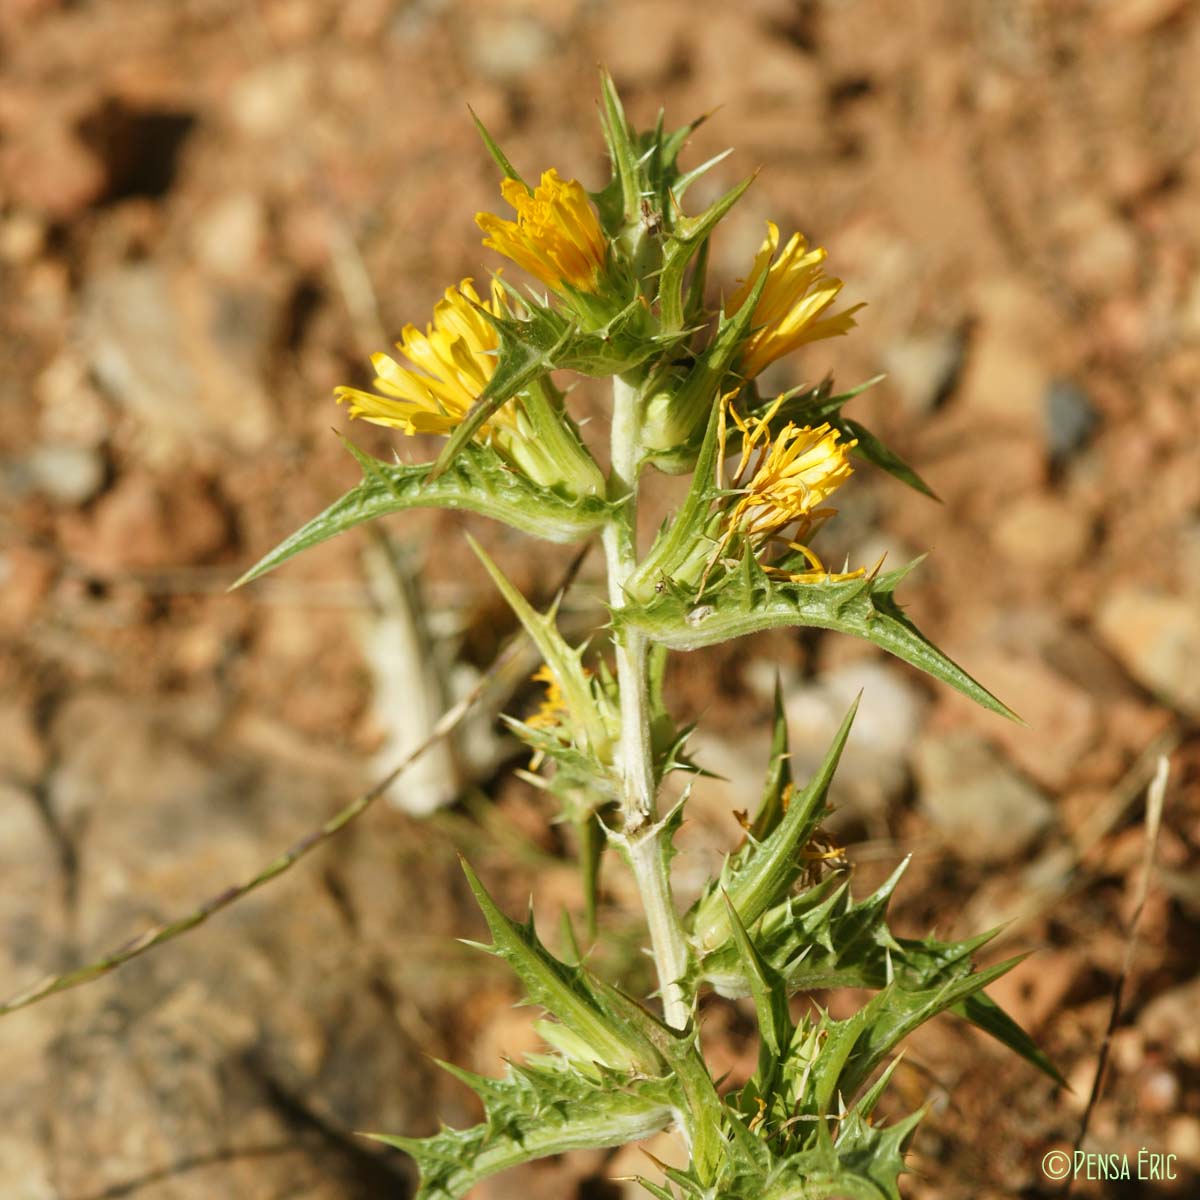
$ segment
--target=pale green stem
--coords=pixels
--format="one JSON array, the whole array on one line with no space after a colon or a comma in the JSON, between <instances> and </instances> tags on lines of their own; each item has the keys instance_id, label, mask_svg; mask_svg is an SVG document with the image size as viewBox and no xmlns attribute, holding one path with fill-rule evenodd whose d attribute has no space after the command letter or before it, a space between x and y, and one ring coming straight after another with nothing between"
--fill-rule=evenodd
<instances>
[{"instance_id":1,"label":"pale green stem","mask_svg":"<svg viewBox=\"0 0 1200 1200\"><path fill-rule=\"evenodd\" d=\"M679 983L687 969L687 949L667 879L664 832L657 819L651 731L646 638L627 627L617 629L613 636L620 700L621 731L618 755L622 774L622 835L645 911L667 1024L679 1029L686 1025L690 1010ZM613 383L610 499L623 501L614 519L605 527L603 537L608 573L610 603L615 610L625 603L624 584L637 568L636 534L638 473L640 450L638 388L617 376Z\"/></svg>"}]
</instances>

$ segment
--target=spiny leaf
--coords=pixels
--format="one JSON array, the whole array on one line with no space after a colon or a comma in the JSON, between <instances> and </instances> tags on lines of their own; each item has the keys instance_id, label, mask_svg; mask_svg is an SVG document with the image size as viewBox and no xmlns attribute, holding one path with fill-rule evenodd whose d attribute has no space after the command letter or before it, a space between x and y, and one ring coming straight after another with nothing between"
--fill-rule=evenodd
<instances>
[{"instance_id":1,"label":"spiny leaf","mask_svg":"<svg viewBox=\"0 0 1200 1200\"><path fill-rule=\"evenodd\" d=\"M531 922L521 926L502 913L465 859L462 867L495 941L495 951L509 963L520 978L530 999L550 1012L591 1047L596 1061L617 1070L635 1070L646 1075L660 1075L664 1064L650 1041L639 1031L630 1026L616 1010L625 1006L613 1002L611 990L581 967L572 967L554 958L539 940Z\"/></svg>"},{"instance_id":2,"label":"spiny leaf","mask_svg":"<svg viewBox=\"0 0 1200 1200\"><path fill-rule=\"evenodd\" d=\"M983 993L977 993L954 1005L951 1010L993 1037L1043 1072L1058 1085L1070 1090L1070 1085L1052 1061L1036 1044L1031 1037L988 996Z\"/></svg>"},{"instance_id":3,"label":"spiny leaf","mask_svg":"<svg viewBox=\"0 0 1200 1200\"><path fill-rule=\"evenodd\" d=\"M847 1048L844 1065L835 1078L825 1077L817 1100L823 1112L838 1093L847 1098L855 1094L887 1054L906 1036L925 1022L978 992L1022 961L1024 954L982 970L946 981L928 989L908 990L895 983L883 989L849 1020L836 1023L821 1052L821 1062L838 1057L840 1051Z\"/></svg>"},{"instance_id":4,"label":"spiny leaf","mask_svg":"<svg viewBox=\"0 0 1200 1200\"><path fill-rule=\"evenodd\" d=\"M477 1091L486 1106L487 1121L465 1130L444 1129L432 1137L416 1138L374 1133L366 1136L404 1151L416 1160L421 1177L416 1200L457 1200L485 1178L521 1163L571 1150L620 1146L647 1136L671 1124L678 1101L667 1082L611 1073L593 1079L559 1062L513 1068L505 1079L491 1080L455 1069L451 1072Z\"/></svg>"},{"instance_id":5,"label":"spiny leaf","mask_svg":"<svg viewBox=\"0 0 1200 1200\"><path fill-rule=\"evenodd\" d=\"M1015 721L1018 716L928 641L902 611L893 594L897 585L921 560L876 577L797 583L767 577L746 554L742 570L729 574L695 602L668 588L667 592L644 604L630 604L614 612L614 622L634 627L674 650L692 650L770 628L803 626L837 630L868 640L906 662L947 683L986 708Z\"/></svg>"},{"instance_id":6,"label":"spiny leaf","mask_svg":"<svg viewBox=\"0 0 1200 1200\"><path fill-rule=\"evenodd\" d=\"M538 614L504 575L478 543L468 535L470 545L526 631L537 646L563 694L564 700L572 718L586 734L589 749L600 765L608 760L611 750L610 737L595 697L582 666L581 651L568 646L557 629L553 608L549 614Z\"/></svg>"},{"instance_id":7,"label":"spiny leaf","mask_svg":"<svg viewBox=\"0 0 1200 1200\"><path fill-rule=\"evenodd\" d=\"M883 989L894 981L908 990L923 990L972 976L974 955L1000 931L995 929L957 942L895 937L886 921L887 905L909 860L905 859L875 892L857 903L852 900L848 884L828 878L800 896L788 898L765 914L754 930L754 944L764 960L785 979L789 992L845 988ZM1033 1040L986 995L977 992L948 1009L998 1039L1061 1085L1062 1076ZM752 994L753 982L734 946L726 944L701 958L696 977L713 985L720 994L731 997Z\"/></svg>"},{"instance_id":8,"label":"spiny leaf","mask_svg":"<svg viewBox=\"0 0 1200 1200\"><path fill-rule=\"evenodd\" d=\"M765 1097L771 1089L777 1061L782 1055L792 1036L793 1026L788 1007L788 996L784 980L758 952L727 893L722 892L735 946L749 984L757 1015L761 1041L758 1071L759 1093Z\"/></svg>"},{"instance_id":9,"label":"spiny leaf","mask_svg":"<svg viewBox=\"0 0 1200 1200\"><path fill-rule=\"evenodd\" d=\"M577 541L591 535L608 520L609 504L596 496L570 501L516 473L487 446L469 445L450 471L432 481L429 464L413 466L382 462L351 448L365 473L362 481L262 558L232 586L239 587L268 573L296 554L360 524L391 513L425 507L467 510L496 519L524 531L557 542Z\"/></svg>"},{"instance_id":10,"label":"spiny leaf","mask_svg":"<svg viewBox=\"0 0 1200 1200\"><path fill-rule=\"evenodd\" d=\"M735 869L722 872L721 891L709 894L696 910L694 929L700 946L707 950L714 949L729 938L731 930L723 899L726 891L743 922L752 923L773 904L784 896L803 868L797 858L824 815L826 797L857 711L857 698L843 721L820 767L802 792L793 797L780 823Z\"/></svg>"}]
</instances>

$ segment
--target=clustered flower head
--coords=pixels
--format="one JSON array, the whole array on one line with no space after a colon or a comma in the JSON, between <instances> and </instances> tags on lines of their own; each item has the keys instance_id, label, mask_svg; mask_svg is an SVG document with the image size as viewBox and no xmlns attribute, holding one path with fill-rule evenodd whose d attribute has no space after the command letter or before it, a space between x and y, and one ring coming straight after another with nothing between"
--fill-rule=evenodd
<instances>
[{"instance_id":1,"label":"clustered flower head","mask_svg":"<svg viewBox=\"0 0 1200 1200\"><path fill-rule=\"evenodd\" d=\"M489 301L482 301L468 277L456 287L448 288L434 309L432 319L424 334L412 324L406 325L396 346L413 367L405 368L383 352L372 355L375 393L345 386L336 389L337 400L349 402L351 415L378 425L400 429L407 434L450 434L461 422L495 373L499 338L486 313L499 316L505 312L503 290L494 280ZM501 409L492 420L498 424L513 423L512 409Z\"/></svg>"},{"instance_id":2,"label":"clustered flower head","mask_svg":"<svg viewBox=\"0 0 1200 1200\"><path fill-rule=\"evenodd\" d=\"M483 243L508 258L553 289L561 291L567 286L583 292L596 293L607 259L607 243L594 210L580 182L563 179L553 167L544 172L537 187L530 191L523 182L506 178L501 185L502 196L518 213L515 222L489 213L476 214L476 223L486 235Z\"/></svg>"},{"instance_id":3,"label":"clustered flower head","mask_svg":"<svg viewBox=\"0 0 1200 1200\"><path fill-rule=\"evenodd\" d=\"M337 398L349 402L351 415L405 432L449 436L462 423L495 376L503 346L497 326L513 320L504 289L494 280L487 301L480 298L469 278L444 293L425 332L406 325L397 346L408 366L383 353L373 355L374 391L338 387ZM781 542L805 558L812 570L784 574L796 581L828 576L806 542L833 512L823 502L852 474L847 454L855 445L828 423L813 427L789 421L772 436L771 424L780 400L761 417L739 415L730 398L735 392L719 399L723 460L727 420L736 424L741 436L740 454L722 519L723 531L704 571L704 580L734 543L748 543L756 555ZM550 167L532 189L518 179L506 176L499 189L517 215L513 221L483 211L475 216L485 243L558 293L579 322L588 323L591 303L613 299L612 282L623 269L619 240L610 241L583 186ZM734 385L741 387L773 362L809 342L849 332L859 305L828 315L844 283L824 273L825 249L809 247L802 235L794 233L780 252L779 227L768 221L767 234L744 281L725 305L725 320L731 320L755 296L748 329L731 364ZM556 437L570 423L535 380L496 408L476 433L528 477L552 487L572 477L550 460L572 458L576 493L602 494L603 482L577 436ZM676 404L683 404L688 380L685 370L678 384Z\"/></svg>"},{"instance_id":4,"label":"clustered flower head","mask_svg":"<svg viewBox=\"0 0 1200 1200\"><path fill-rule=\"evenodd\" d=\"M749 275L727 303L727 310L731 315L741 310L765 271L766 280L753 313L753 330L743 350L741 364L743 375L751 379L773 362L810 342L847 333L855 324L852 316L862 305L856 305L838 314L823 316L843 288L842 280L826 275L822 269L827 254L823 248L808 249L806 241L799 233L793 234L778 257L779 228L768 221L768 233L761 246Z\"/></svg>"},{"instance_id":5,"label":"clustered flower head","mask_svg":"<svg viewBox=\"0 0 1200 1200\"><path fill-rule=\"evenodd\" d=\"M532 676L530 681L545 684L545 693L536 712L526 718L526 724L535 729L553 729L558 727L569 714L569 710L559 682L548 664L542 664Z\"/></svg>"},{"instance_id":6,"label":"clustered flower head","mask_svg":"<svg viewBox=\"0 0 1200 1200\"><path fill-rule=\"evenodd\" d=\"M819 559L806 542L836 510L822 506L853 472L848 455L858 442L842 440L839 431L827 423L814 427L789 422L772 438L770 423L782 401L778 400L760 417L739 415L734 406L735 393L723 399L719 469L723 475L724 447L727 436L726 417L733 421L741 435L741 452L728 487L739 495L725 516L725 530L709 563L717 560L735 538L746 540L757 553L776 541L801 554L810 563L811 571L788 574L793 580L828 575Z\"/></svg>"}]
</instances>

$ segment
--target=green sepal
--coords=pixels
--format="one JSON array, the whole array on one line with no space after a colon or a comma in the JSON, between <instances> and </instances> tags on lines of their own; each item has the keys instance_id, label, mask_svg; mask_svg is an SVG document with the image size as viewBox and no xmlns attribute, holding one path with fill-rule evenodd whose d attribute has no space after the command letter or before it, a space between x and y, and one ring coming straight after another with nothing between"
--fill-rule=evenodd
<instances>
[{"instance_id":1,"label":"green sepal","mask_svg":"<svg viewBox=\"0 0 1200 1200\"><path fill-rule=\"evenodd\" d=\"M345 444L363 469L363 480L264 556L232 586L237 588L268 573L298 553L365 522L395 512L419 508L444 508L475 512L550 541L571 542L584 539L599 530L609 518L610 504L597 496L569 499L538 485L514 471L502 457L486 445L468 444L449 471L432 480L430 464L408 465L374 459L345 440Z\"/></svg>"},{"instance_id":2,"label":"green sepal","mask_svg":"<svg viewBox=\"0 0 1200 1200\"><path fill-rule=\"evenodd\" d=\"M777 672L774 686L772 736L767 773L758 807L749 829L748 849L764 839L776 828L784 814L784 797L793 781L786 715L783 698L781 680Z\"/></svg>"},{"instance_id":3,"label":"green sepal","mask_svg":"<svg viewBox=\"0 0 1200 1200\"><path fill-rule=\"evenodd\" d=\"M768 412L772 412L769 427L773 440L785 425L813 426L836 419L845 405L884 379L885 375L876 375L846 391L833 393L833 376L827 376L816 386L803 385L768 399L758 398L756 391L749 397L752 402L746 406L748 414L763 419ZM734 427L730 432L729 446L732 453L740 449L741 433Z\"/></svg>"},{"instance_id":4,"label":"green sepal","mask_svg":"<svg viewBox=\"0 0 1200 1200\"><path fill-rule=\"evenodd\" d=\"M712 503L715 493L715 470L719 449L719 433L721 417L718 405L714 405L696 458L693 477L683 504L672 520L663 526L649 551L625 585L626 596L633 601L643 601L647 611L656 611L655 597L663 595L662 588L669 588L674 575L697 554L697 546L706 551L705 529L709 522Z\"/></svg>"},{"instance_id":5,"label":"green sepal","mask_svg":"<svg viewBox=\"0 0 1200 1200\"><path fill-rule=\"evenodd\" d=\"M701 327L705 322L708 311L706 304L707 281L711 240L706 238L702 242L694 257L691 275L687 285L687 290L684 300L683 327L687 329Z\"/></svg>"},{"instance_id":6,"label":"green sepal","mask_svg":"<svg viewBox=\"0 0 1200 1200\"><path fill-rule=\"evenodd\" d=\"M525 387L557 366L560 352L570 339L574 327L566 323L551 325L534 320L518 320L497 316L481 306L478 311L487 318L498 332L497 366L483 391L451 435L431 470L430 479L435 480L444 473L497 410Z\"/></svg>"},{"instance_id":7,"label":"green sepal","mask_svg":"<svg viewBox=\"0 0 1200 1200\"><path fill-rule=\"evenodd\" d=\"M750 989L757 1016L760 1036L759 1059L757 1077L753 1082L755 1090L765 1101L769 1101L779 1063L791 1040L794 1029L788 1006L788 994L785 980L759 953L727 893L722 891L733 942Z\"/></svg>"},{"instance_id":8,"label":"green sepal","mask_svg":"<svg viewBox=\"0 0 1200 1200\"><path fill-rule=\"evenodd\" d=\"M665 352L680 340L680 334L662 334L642 298L637 295L616 311L605 315L604 322L592 328L575 330L563 341L556 360L556 366L592 377L603 378L624 373Z\"/></svg>"},{"instance_id":9,"label":"green sepal","mask_svg":"<svg viewBox=\"0 0 1200 1200\"><path fill-rule=\"evenodd\" d=\"M473 109L468 104L468 109L477 131L482 139L489 154L506 177L524 185L526 189L532 191L493 138Z\"/></svg>"},{"instance_id":10,"label":"green sepal","mask_svg":"<svg viewBox=\"0 0 1200 1200\"><path fill-rule=\"evenodd\" d=\"M557 682L568 710L586 739L586 743L599 768L610 761L612 740L607 721L582 665L583 648L571 648L558 630L556 622L557 599L548 613L538 614L474 539L467 535L468 542L508 604L538 649Z\"/></svg>"},{"instance_id":11,"label":"green sepal","mask_svg":"<svg viewBox=\"0 0 1200 1200\"><path fill-rule=\"evenodd\" d=\"M555 1016L563 1025L591 1048L594 1061L611 1069L656 1077L663 1075L666 1065L653 1044L627 1020L631 1003L581 966L570 966L551 955L537 935L531 919L520 925L500 911L466 860L462 867L494 939L493 952L506 960L520 978L529 999Z\"/></svg>"},{"instance_id":12,"label":"green sepal","mask_svg":"<svg viewBox=\"0 0 1200 1200\"><path fill-rule=\"evenodd\" d=\"M675 1194L669 1190L641 1176L632 1176L631 1179L657 1200L676 1200Z\"/></svg>"},{"instance_id":13,"label":"green sepal","mask_svg":"<svg viewBox=\"0 0 1200 1200\"><path fill-rule=\"evenodd\" d=\"M652 385L646 390L655 397L643 417L645 459L666 473L677 474L695 468L701 489L714 487L713 477L706 472L701 476L698 456L713 419L720 420L721 394L728 370L739 352L750 329L754 311L767 277L765 271L756 282L745 303L731 317L721 316L715 336L691 366L673 391L654 394Z\"/></svg>"},{"instance_id":14,"label":"green sepal","mask_svg":"<svg viewBox=\"0 0 1200 1200\"><path fill-rule=\"evenodd\" d=\"M733 152L732 147L716 154L696 167L682 173L671 187L671 192L676 202L681 201L691 185L730 156Z\"/></svg>"},{"instance_id":15,"label":"green sepal","mask_svg":"<svg viewBox=\"0 0 1200 1200\"><path fill-rule=\"evenodd\" d=\"M441 1064L478 1094L486 1109L486 1121L463 1131L445 1128L431 1137L417 1138L371 1133L365 1136L404 1151L414 1159L421 1174L415 1200L458 1200L485 1178L522 1163L576 1149L606 1148L624 1145L667 1127L672 1121L678 1100L669 1082L613 1072L584 1075L562 1061L551 1060L511 1068L506 1078L493 1080Z\"/></svg>"},{"instance_id":16,"label":"green sepal","mask_svg":"<svg viewBox=\"0 0 1200 1200\"><path fill-rule=\"evenodd\" d=\"M637 220L642 189L639 167L639 154L635 144L635 135L629 124L611 76L603 67L600 72L601 96L600 121L603 135L612 161L614 189L620 197L620 205L614 213L611 198L606 197L602 214L607 220L610 235L616 235L625 226L630 226Z\"/></svg>"},{"instance_id":17,"label":"green sepal","mask_svg":"<svg viewBox=\"0 0 1200 1200\"><path fill-rule=\"evenodd\" d=\"M665 331L670 332L682 330L684 323L683 279L688 265L718 223L724 218L753 182L755 177L751 176L737 184L696 217L677 219L670 236L664 241L663 262L659 283L659 302L660 320Z\"/></svg>"},{"instance_id":18,"label":"green sepal","mask_svg":"<svg viewBox=\"0 0 1200 1200\"><path fill-rule=\"evenodd\" d=\"M857 698L843 721L820 767L802 792L793 796L780 822L754 850L739 861L727 860L718 882L695 908L692 930L699 950L710 952L729 940L731 931L726 902L731 902L741 920L752 926L768 908L784 897L803 869L800 853L818 826L826 810L826 797L857 711Z\"/></svg>"},{"instance_id":19,"label":"green sepal","mask_svg":"<svg viewBox=\"0 0 1200 1200\"><path fill-rule=\"evenodd\" d=\"M874 464L915 490L940 503L940 498L912 466L888 447L874 434L859 422L849 418L837 417L831 420L831 424L840 431L845 439L858 439L853 453Z\"/></svg>"},{"instance_id":20,"label":"green sepal","mask_svg":"<svg viewBox=\"0 0 1200 1200\"><path fill-rule=\"evenodd\" d=\"M662 140L661 159L667 184L677 189L675 166L679 154L690 136L709 119L711 113L704 113L678 128Z\"/></svg>"},{"instance_id":21,"label":"green sepal","mask_svg":"<svg viewBox=\"0 0 1200 1200\"><path fill-rule=\"evenodd\" d=\"M747 551L741 569L729 572L696 601L672 588L644 604L629 604L613 612L614 623L628 625L674 650L693 650L771 628L798 626L836 630L865 639L949 685L991 711L1019 722L1018 716L927 640L905 615L893 595L898 584L922 559L882 575L807 583L768 578Z\"/></svg>"},{"instance_id":22,"label":"green sepal","mask_svg":"<svg viewBox=\"0 0 1200 1200\"><path fill-rule=\"evenodd\" d=\"M541 780L541 785L561 796L565 790L581 788L592 793L590 805L585 809L580 807L578 812L593 811L597 805L607 803L619 796L619 785L608 764L598 762L594 755L587 750L564 740L554 730L537 727L502 713L500 719L534 754L554 763L556 769L552 780ZM572 806L568 808L568 815L573 817L579 815Z\"/></svg>"}]
</instances>

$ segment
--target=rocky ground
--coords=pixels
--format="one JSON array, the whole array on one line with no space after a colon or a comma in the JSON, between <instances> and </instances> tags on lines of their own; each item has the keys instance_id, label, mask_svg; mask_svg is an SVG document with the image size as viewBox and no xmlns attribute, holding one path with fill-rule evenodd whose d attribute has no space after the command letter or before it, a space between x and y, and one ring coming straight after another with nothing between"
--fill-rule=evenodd
<instances>
[{"instance_id":1,"label":"rocky ground","mask_svg":"<svg viewBox=\"0 0 1200 1200\"><path fill-rule=\"evenodd\" d=\"M1122 962L1143 860L1142 794L1157 752L1174 764L1165 826L1091 1147L1176 1154L1175 1183L1076 1186L1077 1195L1191 1195L1200 1165L1200 885L1200 458L1199 9L1187 0L920 0L898 8L881 0L659 1L235 0L3 0L0 30L0 991L84 961L252 874L350 798L422 723L389 697L389 668L416 670L398 596L362 535L343 537L241 594L224 592L241 569L355 480L329 393L458 278L490 268L471 216L496 202L494 172L469 123L468 101L521 167L601 179L592 68L607 63L639 122L718 111L693 139L691 162L735 145L710 188L763 168L714 249L714 269L728 285L753 253L768 217L827 246L849 298L869 301L854 337L811 349L802 370L854 382L886 370L860 410L932 483L939 506L863 469L823 538L829 559L930 556L907 586L911 614L1029 723L1011 727L844 641L776 634L680 661L673 677L679 712L710 719L696 752L729 780L697 795L679 884L693 888L731 840L764 763L773 673L781 672L798 755L814 753L849 695L866 687L834 825L865 888L914 852L895 912L899 930L963 935L1007 920L993 953L1038 952L993 991L1061 1065L1075 1091L1066 1094L948 1019L920 1035L896 1081L901 1100L934 1105L916 1139L908 1195L932 1199L1051 1194L1038 1166L1047 1149L1074 1142ZM275 884L111 978L0 1021L0 1194L19 1200L347 1198L407 1194L408 1166L355 1135L364 1128L417 1133L473 1119L472 1098L430 1064L430 1053L491 1072L533 1037L502 970L449 939L480 932L454 859L463 848L514 907L536 877L540 912L579 902L562 843L531 791L502 768L520 760L483 720L437 768L400 789L417 806L453 770L461 800L429 822L380 806ZM459 535L466 522L446 514L394 522L406 571L426 579L427 645L459 685L486 663L511 625ZM633 1196L619 1177L645 1158L576 1155L494 1180L481 1196ZM545 593L568 561L470 521L521 585ZM747 1013L717 1002L705 1009L710 1044L735 1072L748 1062ZM604 914L634 972L626 883L613 871ZM594 563L576 588L579 619L596 599ZM389 439L360 427L354 437L381 452Z\"/></svg>"}]
</instances>

